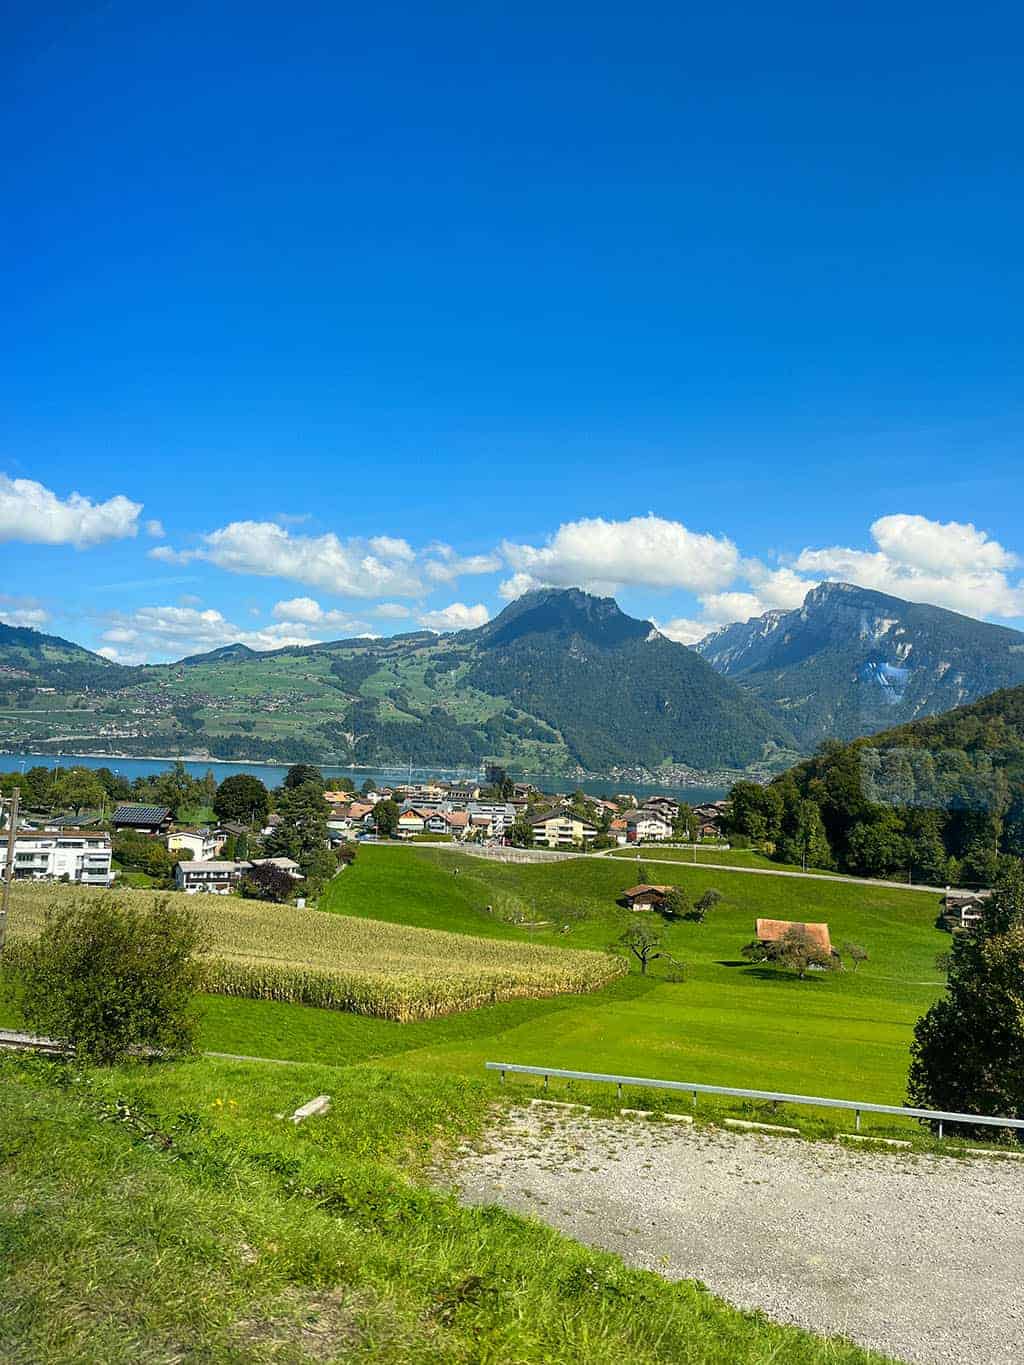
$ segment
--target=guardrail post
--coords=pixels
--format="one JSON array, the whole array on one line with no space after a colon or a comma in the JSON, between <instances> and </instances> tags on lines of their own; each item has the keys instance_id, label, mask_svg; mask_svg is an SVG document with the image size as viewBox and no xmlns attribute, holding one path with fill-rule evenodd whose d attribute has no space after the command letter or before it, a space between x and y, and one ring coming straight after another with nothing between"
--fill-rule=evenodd
<instances>
[{"instance_id":1,"label":"guardrail post","mask_svg":"<svg viewBox=\"0 0 1024 1365\"><path fill-rule=\"evenodd\" d=\"M696 1110L698 1093L695 1089L692 1093L692 1108Z\"/></svg>"},{"instance_id":2,"label":"guardrail post","mask_svg":"<svg viewBox=\"0 0 1024 1365\"><path fill-rule=\"evenodd\" d=\"M500 1082L503 1086L506 1081L506 1072L503 1067L500 1072Z\"/></svg>"},{"instance_id":3,"label":"guardrail post","mask_svg":"<svg viewBox=\"0 0 1024 1365\"><path fill-rule=\"evenodd\" d=\"M543 1077L543 1081L544 1089L547 1090L548 1088L549 1078L546 1072Z\"/></svg>"},{"instance_id":4,"label":"guardrail post","mask_svg":"<svg viewBox=\"0 0 1024 1365\"><path fill-rule=\"evenodd\" d=\"M620 1101L622 1098L622 1085L620 1081L617 1085L617 1097Z\"/></svg>"},{"instance_id":5,"label":"guardrail post","mask_svg":"<svg viewBox=\"0 0 1024 1365\"><path fill-rule=\"evenodd\" d=\"M861 1123L861 1110L858 1108L855 1112L855 1131L860 1133Z\"/></svg>"},{"instance_id":6,"label":"guardrail post","mask_svg":"<svg viewBox=\"0 0 1024 1365\"><path fill-rule=\"evenodd\" d=\"M944 1129L943 1122L940 1120L937 1125L938 1129L938 1136L939 1140L943 1140L943 1133Z\"/></svg>"}]
</instances>

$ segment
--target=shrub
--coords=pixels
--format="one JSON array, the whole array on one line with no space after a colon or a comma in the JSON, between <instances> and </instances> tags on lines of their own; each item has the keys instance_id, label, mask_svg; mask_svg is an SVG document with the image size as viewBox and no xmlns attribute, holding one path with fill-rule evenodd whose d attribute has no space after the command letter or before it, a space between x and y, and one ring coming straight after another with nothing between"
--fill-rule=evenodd
<instances>
[{"instance_id":1,"label":"shrub","mask_svg":"<svg viewBox=\"0 0 1024 1365\"><path fill-rule=\"evenodd\" d=\"M190 1005L201 980L197 952L204 946L198 919L191 908L160 898L140 907L107 893L96 899L80 892L69 902L63 898L48 905L41 933L33 942L22 944L12 965L21 967L24 1017L31 1028L72 1045L78 1059L97 1064L113 1064L134 1048L147 1048L180 1055L193 1050L197 1020Z\"/></svg>"},{"instance_id":2,"label":"shrub","mask_svg":"<svg viewBox=\"0 0 1024 1365\"><path fill-rule=\"evenodd\" d=\"M241 894L247 898L281 904L291 899L298 885L294 878L285 870L271 863L259 863L252 866L245 874L239 888Z\"/></svg>"}]
</instances>

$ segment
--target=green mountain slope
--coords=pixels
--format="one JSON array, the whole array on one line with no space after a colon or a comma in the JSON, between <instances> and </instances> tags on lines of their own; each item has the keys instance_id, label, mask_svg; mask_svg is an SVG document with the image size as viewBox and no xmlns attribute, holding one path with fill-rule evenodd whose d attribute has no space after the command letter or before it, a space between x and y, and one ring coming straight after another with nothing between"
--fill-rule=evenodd
<instances>
[{"instance_id":1,"label":"green mountain slope","mask_svg":"<svg viewBox=\"0 0 1024 1365\"><path fill-rule=\"evenodd\" d=\"M728 626L706 638L695 648L716 670L748 690L791 729L802 748L809 750L825 738L849 739L973 701L996 690L1024 682L1024 634L932 606L916 604L844 583L824 583L810 592L799 610L770 613L745 623Z\"/></svg>"},{"instance_id":2,"label":"green mountain slope","mask_svg":"<svg viewBox=\"0 0 1024 1365\"><path fill-rule=\"evenodd\" d=\"M87 694L60 679L56 696L13 688L0 698L0 740L8 747L88 746L90 751L211 755L254 759L473 766L490 757L538 772L560 772L577 766L597 772L618 765L677 763L700 769L739 768L795 752L787 728L735 684L719 676L699 655L661 636L650 623L626 617L613 602L572 590L529 593L484 627L444 637L423 631L379 640L353 639L259 653L235 644L168 665L121 669L109 664ZM35 682L50 675L42 665Z\"/></svg>"},{"instance_id":3,"label":"green mountain slope","mask_svg":"<svg viewBox=\"0 0 1024 1365\"><path fill-rule=\"evenodd\" d=\"M1014 859L1024 858L1024 686L999 690L978 702L847 743L829 743L764 789L742 784L733 790L738 830L775 841L799 841L815 821L808 819L808 804L816 808L834 860L841 869L873 875L910 875L933 884L991 885Z\"/></svg>"},{"instance_id":4,"label":"green mountain slope","mask_svg":"<svg viewBox=\"0 0 1024 1365\"><path fill-rule=\"evenodd\" d=\"M74 690L123 686L137 671L116 664L72 642L28 628L15 627L0 622L0 688L29 694L41 686Z\"/></svg>"}]
</instances>

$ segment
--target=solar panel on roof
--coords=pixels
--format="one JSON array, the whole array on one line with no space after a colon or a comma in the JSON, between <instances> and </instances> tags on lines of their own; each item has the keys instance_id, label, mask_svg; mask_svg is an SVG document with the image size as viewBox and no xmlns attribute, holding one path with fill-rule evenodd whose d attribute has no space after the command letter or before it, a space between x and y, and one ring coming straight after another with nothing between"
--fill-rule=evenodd
<instances>
[{"instance_id":1,"label":"solar panel on roof","mask_svg":"<svg viewBox=\"0 0 1024 1365\"><path fill-rule=\"evenodd\" d=\"M170 814L169 808L158 806L130 805L121 805L115 808L113 819L118 822L148 824L159 823L166 819Z\"/></svg>"}]
</instances>

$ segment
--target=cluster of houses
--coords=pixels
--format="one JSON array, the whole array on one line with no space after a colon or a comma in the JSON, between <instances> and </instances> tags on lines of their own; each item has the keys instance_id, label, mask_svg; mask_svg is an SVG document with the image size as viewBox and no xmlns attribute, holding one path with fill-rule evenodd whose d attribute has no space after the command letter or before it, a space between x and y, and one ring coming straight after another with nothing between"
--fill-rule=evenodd
<instances>
[{"instance_id":1,"label":"cluster of houses","mask_svg":"<svg viewBox=\"0 0 1024 1365\"><path fill-rule=\"evenodd\" d=\"M330 806L329 828L341 837L358 837L375 829L374 807L379 800L391 799L399 806L397 837L407 839L428 835L492 843L509 843L517 820L525 822L534 846L551 849L584 848L604 832L621 845L671 841L675 837L681 803L668 796L655 796L639 804L634 796L622 795L612 799L584 795L582 803L568 796L546 796L530 784L516 783L507 800L485 799L475 784L425 783L379 789L362 797L330 790L324 794ZM694 808L694 833L698 839L719 836L728 803L720 800Z\"/></svg>"}]
</instances>

